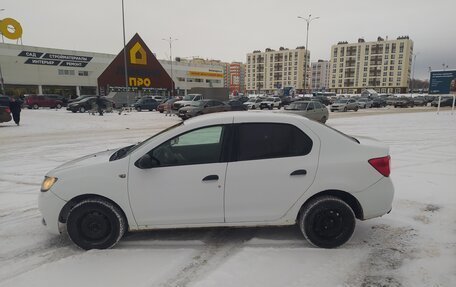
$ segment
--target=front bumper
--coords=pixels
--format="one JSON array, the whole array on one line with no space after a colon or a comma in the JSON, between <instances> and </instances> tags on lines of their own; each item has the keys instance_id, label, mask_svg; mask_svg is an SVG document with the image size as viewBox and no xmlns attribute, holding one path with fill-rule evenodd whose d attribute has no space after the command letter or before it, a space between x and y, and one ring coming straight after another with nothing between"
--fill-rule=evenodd
<instances>
[{"instance_id":1,"label":"front bumper","mask_svg":"<svg viewBox=\"0 0 456 287\"><path fill-rule=\"evenodd\" d=\"M60 234L62 230L61 229L61 225L59 219L60 212L66 203L67 202L57 197L51 190L46 192L40 192L38 200L38 207L42 215L43 219L43 223L46 227L50 233L56 234Z\"/></svg>"}]
</instances>

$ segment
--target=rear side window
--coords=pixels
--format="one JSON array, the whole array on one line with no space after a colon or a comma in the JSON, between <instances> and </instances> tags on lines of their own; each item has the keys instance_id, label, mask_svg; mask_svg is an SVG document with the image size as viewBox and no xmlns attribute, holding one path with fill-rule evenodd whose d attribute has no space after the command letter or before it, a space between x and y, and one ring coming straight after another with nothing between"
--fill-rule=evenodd
<instances>
[{"instance_id":1,"label":"rear side window","mask_svg":"<svg viewBox=\"0 0 456 287\"><path fill-rule=\"evenodd\" d=\"M288 124L266 123L252 123L250 124L243 124L239 125L238 137L239 139L238 153L237 160L242 161L287 157L302 156L308 154L312 148L312 140L303 132L295 126Z\"/></svg>"}]
</instances>

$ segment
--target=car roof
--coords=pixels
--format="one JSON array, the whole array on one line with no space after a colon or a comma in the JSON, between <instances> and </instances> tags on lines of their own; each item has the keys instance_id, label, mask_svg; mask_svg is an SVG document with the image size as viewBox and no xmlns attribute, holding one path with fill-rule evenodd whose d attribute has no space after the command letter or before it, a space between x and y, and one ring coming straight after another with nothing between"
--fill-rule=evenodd
<instances>
[{"instance_id":1,"label":"car roof","mask_svg":"<svg viewBox=\"0 0 456 287\"><path fill-rule=\"evenodd\" d=\"M292 114L284 113L267 112L267 113L260 111L227 111L229 112L213 113L199 116L185 121L183 125L192 125L199 126L215 124L223 124L233 123L234 121L239 122L245 121L248 122L253 121L278 123L283 122L288 122L291 120L300 120L309 121L309 119L301 116Z\"/></svg>"}]
</instances>

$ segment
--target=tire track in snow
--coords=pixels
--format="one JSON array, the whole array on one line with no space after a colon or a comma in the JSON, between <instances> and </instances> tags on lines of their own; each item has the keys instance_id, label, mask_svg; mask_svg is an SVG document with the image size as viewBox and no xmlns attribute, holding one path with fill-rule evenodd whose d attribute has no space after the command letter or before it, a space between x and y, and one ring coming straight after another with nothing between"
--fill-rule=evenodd
<instances>
[{"instance_id":1,"label":"tire track in snow","mask_svg":"<svg viewBox=\"0 0 456 287\"><path fill-rule=\"evenodd\" d=\"M193 258L193 260L183 267L176 275L159 286L163 287L183 287L191 285L193 283L216 268L230 257L234 255L243 248L243 244L254 237L258 229L238 229L224 228L222 229L217 229L210 232L205 240L206 244L201 252Z\"/></svg>"},{"instance_id":2,"label":"tire track in snow","mask_svg":"<svg viewBox=\"0 0 456 287\"><path fill-rule=\"evenodd\" d=\"M374 225L368 240L368 246L372 249L367 257L360 265L354 274L350 276L348 280L343 286L379 287L398 287L403 286L401 278L397 276L397 271L402 265L404 260L412 257L414 250L411 243L413 239L417 236L416 230L410 227L393 227L386 225Z\"/></svg>"}]
</instances>

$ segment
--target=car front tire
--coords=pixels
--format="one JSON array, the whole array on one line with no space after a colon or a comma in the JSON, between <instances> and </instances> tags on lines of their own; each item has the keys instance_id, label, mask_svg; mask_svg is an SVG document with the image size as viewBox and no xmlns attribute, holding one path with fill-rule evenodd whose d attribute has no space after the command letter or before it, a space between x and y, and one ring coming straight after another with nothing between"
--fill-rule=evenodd
<instances>
[{"instance_id":1,"label":"car front tire","mask_svg":"<svg viewBox=\"0 0 456 287\"><path fill-rule=\"evenodd\" d=\"M80 107L79 110L80 113L85 113L86 109L84 107Z\"/></svg>"},{"instance_id":2,"label":"car front tire","mask_svg":"<svg viewBox=\"0 0 456 287\"><path fill-rule=\"evenodd\" d=\"M67 220L67 229L69 236L73 243L85 250L96 249L105 249L113 247L123 236L127 227L126 221L120 209L115 206L111 203L102 199L95 198L85 200L75 205L69 212Z\"/></svg>"},{"instance_id":3,"label":"car front tire","mask_svg":"<svg viewBox=\"0 0 456 287\"><path fill-rule=\"evenodd\" d=\"M355 227L355 215L351 207L341 199L333 196L323 196L310 200L303 208L298 223L302 233L307 240L314 246L324 248L335 248L341 246L349 240L353 234Z\"/></svg>"}]
</instances>

